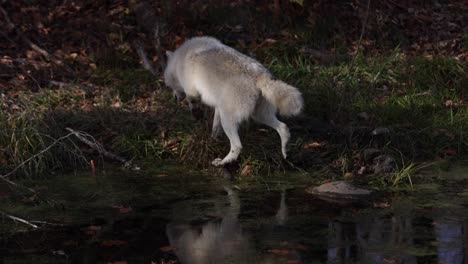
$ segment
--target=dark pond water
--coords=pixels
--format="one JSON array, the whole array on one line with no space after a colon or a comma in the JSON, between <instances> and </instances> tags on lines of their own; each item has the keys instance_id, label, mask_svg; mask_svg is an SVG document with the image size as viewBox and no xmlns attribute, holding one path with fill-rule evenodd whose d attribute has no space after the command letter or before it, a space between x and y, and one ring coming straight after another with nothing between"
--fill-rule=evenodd
<instances>
[{"instance_id":1,"label":"dark pond water","mask_svg":"<svg viewBox=\"0 0 468 264\"><path fill-rule=\"evenodd\" d=\"M393 194L388 198L362 203L338 203L325 201L306 193L303 188L285 188L285 182L280 181L259 183L260 187L247 189L236 186L215 177L163 174L156 177L127 176L118 184L103 183L100 187L111 185L118 191L120 199L107 199L108 203L95 203L92 199L78 207L83 215L72 217L67 227L52 227L8 233L0 241L0 254L3 258L2 263L244 263L455 263L467 263L468 257L468 192L465 188L468 176L466 169L448 173L447 182L443 185L427 184L415 186L416 190L410 193ZM50 219L67 219L68 209L48 209ZM6 225L11 220L3 219L2 224ZM55 210L60 211L59 216L53 216Z\"/></svg>"}]
</instances>

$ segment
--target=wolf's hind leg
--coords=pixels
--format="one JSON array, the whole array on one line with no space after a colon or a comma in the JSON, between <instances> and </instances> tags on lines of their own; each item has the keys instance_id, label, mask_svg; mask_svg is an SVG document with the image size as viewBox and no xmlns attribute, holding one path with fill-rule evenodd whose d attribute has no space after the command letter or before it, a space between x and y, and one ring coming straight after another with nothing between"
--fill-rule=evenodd
<instances>
[{"instance_id":1,"label":"wolf's hind leg","mask_svg":"<svg viewBox=\"0 0 468 264\"><path fill-rule=\"evenodd\" d=\"M213 120L212 129L212 135L211 133L212 138L216 138L219 137L222 131L222 130L219 111L217 108L215 108Z\"/></svg>"},{"instance_id":2,"label":"wolf's hind leg","mask_svg":"<svg viewBox=\"0 0 468 264\"><path fill-rule=\"evenodd\" d=\"M173 91L173 96L177 102L178 103L179 103L183 100L185 99L186 95L185 93L180 91L174 90Z\"/></svg>"},{"instance_id":3,"label":"wolf's hind leg","mask_svg":"<svg viewBox=\"0 0 468 264\"><path fill-rule=\"evenodd\" d=\"M290 138L290 133L288 128L286 124L278 120L275 113L275 109L271 106L270 106L265 102L256 109L256 110L252 116L253 119L258 122L269 126L277 131L281 139L282 154L285 159L287 158L286 146Z\"/></svg>"},{"instance_id":4,"label":"wolf's hind leg","mask_svg":"<svg viewBox=\"0 0 468 264\"><path fill-rule=\"evenodd\" d=\"M239 136L238 132L238 128L239 122L235 120L232 116L224 114L221 110L219 113L222 126L226 135L229 138L231 147L229 152L227 156L222 160L218 158L213 161L212 164L214 166L221 166L236 160L241 152L242 146Z\"/></svg>"}]
</instances>

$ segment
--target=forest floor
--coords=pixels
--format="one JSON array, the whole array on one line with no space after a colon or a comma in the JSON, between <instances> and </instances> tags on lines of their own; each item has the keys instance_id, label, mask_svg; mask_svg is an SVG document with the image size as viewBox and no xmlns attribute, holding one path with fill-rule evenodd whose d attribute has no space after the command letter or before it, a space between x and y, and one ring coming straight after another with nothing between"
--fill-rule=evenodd
<instances>
[{"instance_id":1,"label":"forest floor","mask_svg":"<svg viewBox=\"0 0 468 264\"><path fill-rule=\"evenodd\" d=\"M411 183L412 173L430 164L447 164L449 160L466 158L468 146L468 109L466 100L468 83L468 42L467 23L468 5L463 1L438 4L422 4L416 1L401 4L385 1L369 5L364 1L339 1L335 4L281 2L281 11L267 3L253 7L238 1L207 6L199 0L192 3L141 5L119 1L103 4L93 1L53 3L49 1L32 1L27 3L15 2L5 4L1 11L0 106L0 174L9 179L25 177L34 179L59 170L96 169L103 160L110 159L137 163L155 159L177 161L194 168L211 170L210 161L225 154L229 145L226 137L218 141L210 138L211 109L194 118L185 102L178 104L173 100L171 91L166 87L157 65L163 63L163 50L173 50L190 36L211 35L255 58L267 66L276 77L300 89L305 99L305 110L299 117L286 120L291 130L290 153L288 161L282 160L278 135L274 130L252 123L240 128L244 148L238 163L228 168L234 175L251 176L286 170L309 173L323 180L344 178L375 183L379 187ZM145 56L153 67L153 74L141 65ZM104 148L109 155L96 151L96 146ZM143 58L138 49L146 51ZM84 143L83 137L93 144Z\"/></svg>"}]
</instances>

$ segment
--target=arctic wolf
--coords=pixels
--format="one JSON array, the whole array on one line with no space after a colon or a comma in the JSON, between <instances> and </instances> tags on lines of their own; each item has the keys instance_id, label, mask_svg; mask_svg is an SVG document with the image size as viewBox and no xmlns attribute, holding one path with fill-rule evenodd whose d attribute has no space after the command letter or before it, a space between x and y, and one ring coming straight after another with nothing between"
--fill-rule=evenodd
<instances>
[{"instance_id":1,"label":"arctic wolf","mask_svg":"<svg viewBox=\"0 0 468 264\"><path fill-rule=\"evenodd\" d=\"M274 78L270 72L259 62L223 44L217 39L210 37L196 37L188 40L173 52L167 51L168 62L164 74L166 85L172 88L174 93L179 100L186 98L192 108L192 100L200 98L203 103L215 109L211 136L216 137L220 132L222 128L230 141L230 151L223 159L217 158L211 164L215 166L221 166L236 160L240 154L242 146L238 133L238 127L241 122L250 118L258 122L274 128L280 135L283 158L286 158L286 146L290 136L288 127L275 116L277 112L283 116L293 116L299 114L303 106L302 96L298 89Z\"/></svg>"}]
</instances>

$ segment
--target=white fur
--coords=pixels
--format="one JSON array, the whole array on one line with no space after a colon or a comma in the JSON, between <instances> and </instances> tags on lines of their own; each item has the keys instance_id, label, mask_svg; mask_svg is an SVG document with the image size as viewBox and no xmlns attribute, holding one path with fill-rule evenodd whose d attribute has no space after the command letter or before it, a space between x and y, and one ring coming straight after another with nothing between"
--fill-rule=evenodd
<instances>
[{"instance_id":1,"label":"white fur","mask_svg":"<svg viewBox=\"0 0 468 264\"><path fill-rule=\"evenodd\" d=\"M211 163L215 166L220 166L236 160L242 149L242 145L238 133L238 126L243 121L251 118L276 130L280 136L283 156L286 159L286 146L290 136L288 127L276 118L276 113L287 116L299 114L303 106L302 94L296 88L278 80L273 80L270 72L259 62L223 44L219 40L209 37L197 37L189 40L172 53L168 51L168 63L164 73L166 85L172 88L178 99L186 98L191 106L192 99L200 97L202 102L215 109L212 136L218 135L222 128L230 141L231 148L228 154L222 159L216 159Z\"/></svg>"}]
</instances>

